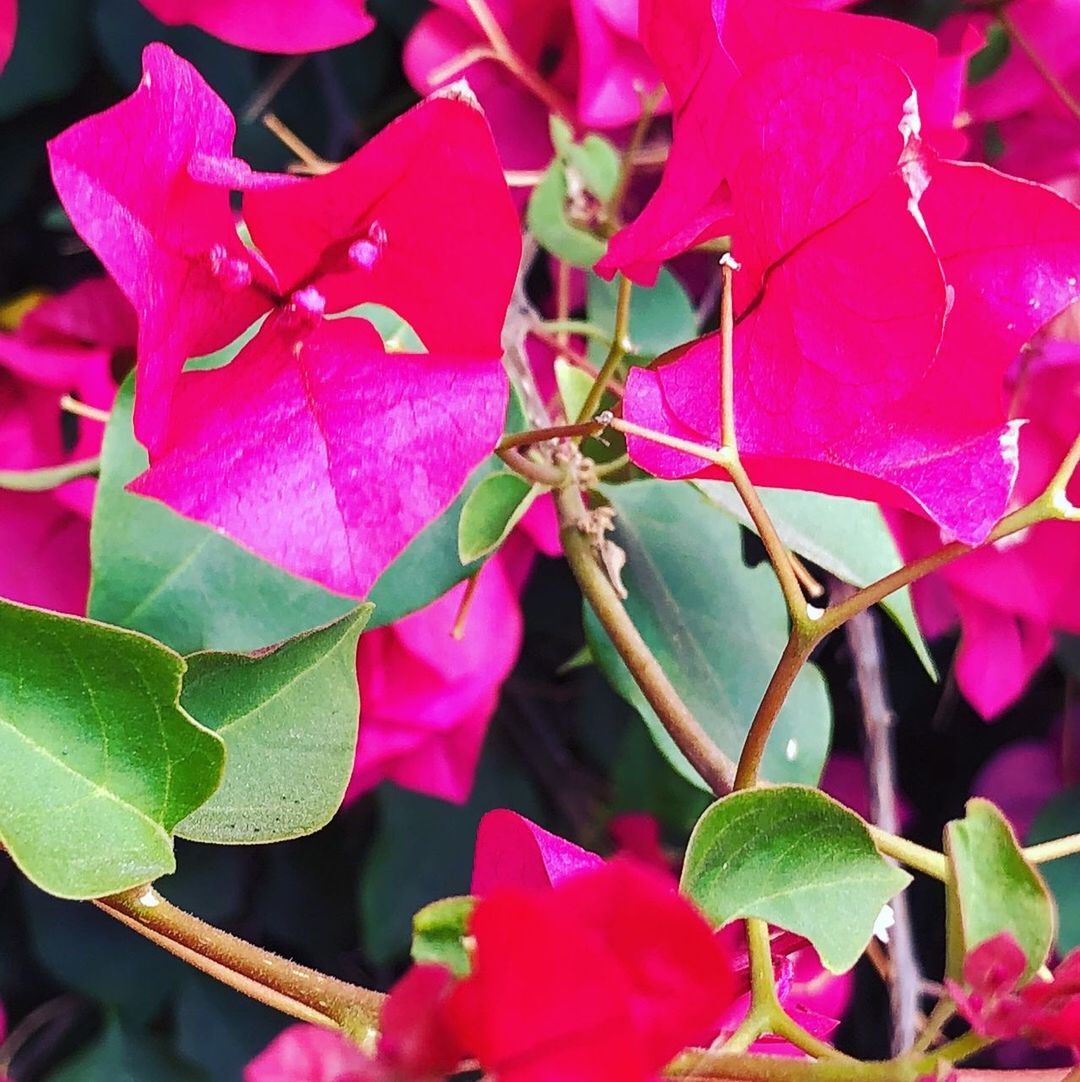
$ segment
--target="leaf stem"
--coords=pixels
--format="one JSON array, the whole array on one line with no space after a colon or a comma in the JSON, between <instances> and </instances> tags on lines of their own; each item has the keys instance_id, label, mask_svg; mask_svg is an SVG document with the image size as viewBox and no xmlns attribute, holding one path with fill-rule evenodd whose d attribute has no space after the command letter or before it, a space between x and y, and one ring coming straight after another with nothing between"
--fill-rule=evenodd
<instances>
[{"instance_id":1,"label":"leaf stem","mask_svg":"<svg viewBox=\"0 0 1080 1082\"><path fill-rule=\"evenodd\" d=\"M756 1028L757 1036L768 1033L782 1038L818 1059L840 1057L836 1049L815 1037L798 1024L785 1010L777 994L768 922L757 918L748 918L745 922L750 965L751 987L751 1008L743 1025L750 1023L742 1037L744 1041ZM738 1030L732 1041L739 1036Z\"/></svg>"},{"instance_id":2,"label":"leaf stem","mask_svg":"<svg viewBox=\"0 0 1080 1082\"><path fill-rule=\"evenodd\" d=\"M549 335L574 335L593 339L609 346L612 342L611 336L600 328L586 320L566 319L542 321L537 328Z\"/></svg>"},{"instance_id":3,"label":"leaf stem","mask_svg":"<svg viewBox=\"0 0 1080 1082\"><path fill-rule=\"evenodd\" d=\"M888 832L871 824L867 824L873 841L880 852L895 859L906 866L942 882L947 879L947 860L943 854Z\"/></svg>"},{"instance_id":4,"label":"leaf stem","mask_svg":"<svg viewBox=\"0 0 1080 1082\"><path fill-rule=\"evenodd\" d=\"M933 1044L948 1023L956 1015L956 1010L951 1000L947 996L938 1000L927 1020L922 1032L917 1039L912 1050L917 1053L926 1052Z\"/></svg>"},{"instance_id":5,"label":"leaf stem","mask_svg":"<svg viewBox=\"0 0 1080 1082\"><path fill-rule=\"evenodd\" d=\"M273 112L267 112L261 117L263 125L301 162L305 170L313 175L322 175L332 172L337 168L337 164L326 160L319 155L293 132Z\"/></svg>"},{"instance_id":6,"label":"leaf stem","mask_svg":"<svg viewBox=\"0 0 1080 1082\"><path fill-rule=\"evenodd\" d=\"M377 1026L384 995L333 978L275 955L192 916L169 903L153 887L147 886L97 900L93 903L109 915L196 968L256 1000L302 1021L339 1028L356 1041L364 1041Z\"/></svg>"},{"instance_id":7,"label":"leaf stem","mask_svg":"<svg viewBox=\"0 0 1080 1082\"><path fill-rule=\"evenodd\" d=\"M805 599L785 547L781 542L769 515L737 456L728 447L716 449L643 427L621 418L603 414L597 420L622 433L636 436L696 457L720 467L728 473L745 505L764 545L778 577L792 621L803 636L814 624L810 618Z\"/></svg>"},{"instance_id":8,"label":"leaf stem","mask_svg":"<svg viewBox=\"0 0 1080 1082\"><path fill-rule=\"evenodd\" d=\"M776 718L790 690L809 655L809 647L797 629L793 629L786 646L752 721L740 756L734 784L736 790L751 788L757 783L764 752Z\"/></svg>"},{"instance_id":9,"label":"leaf stem","mask_svg":"<svg viewBox=\"0 0 1080 1082\"><path fill-rule=\"evenodd\" d=\"M608 207L614 217L618 218L637 165L639 155L656 112L666 92L662 84L654 88L652 92L643 92L639 94L641 105L641 113L632 133L630 140L621 158L619 176L613 193L608 203Z\"/></svg>"},{"instance_id":10,"label":"leaf stem","mask_svg":"<svg viewBox=\"0 0 1080 1082\"><path fill-rule=\"evenodd\" d=\"M532 482L547 487L559 487L565 480L566 474L549 462L539 462L527 457L514 447L498 448L496 454L514 472Z\"/></svg>"},{"instance_id":11,"label":"leaf stem","mask_svg":"<svg viewBox=\"0 0 1080 1082\"><path fill-rule=\"evenodd\" d=\"M1025 54L1042 79L1076 119L1080 120L1080 103L1055 73L1024 33L1019 28L1010 14L1003 7L998 13L997 17L1001 26L1015 43Z\"/></svg>"},{"instance_id":12,"label":"leaf stem","mask_svg":"<svg viewBox=\"0 0 1080 1082\"><path fill-rule=\"evenodd\" d=\"M1026 860L1033 864L1039 864L1080 854L1080 833L1033 845L1024 849L1023 853Z\"/></svg>"},{"instance_id":13,"label":"leaf stem","mask_svg":"<svg viewBox=\"0 0 1080 1082\"><path fill-rule=\"evenodd\" d=\"M674 741L713 792L720 796L730 792L735 772L734 764L722 753L689 710L637 629L595 556L592 545L582 527L586 524L586 514L579 491L567 486L556 493L556 504L564 550L571 570L583 594L645 697Z\"/></svg>"},{"instance_id":14,"label":"leaf stem","mask_svg":"<svg viewBox=\"0 0 1080 1082\"><path fill-rule=\"evenodd\" d=\"M103 424L107 424L110 418L110 413L105 410L99 409L81 401L68 394L64 394L59 401L60 410L76 416Z\"/></svg>"},{"instance_id":15,"label":"leaf stem","mask_svg":"<svg viewBox=\"0 0 1080 1082\"><path fill-rule=\"evenodd\" d=\"M737 455L727 469L730 477L760 537L780 586L791 621L800 640L805 640L812 636L813 623L808 606L788 549L783 543L763 503Z\"/></svg>"},{"instance_id":16,"label":"leaf stem","mask_svg":"<svg viewBox=\"0 0 1080 1082\"><path fill-rule=\"evenodd\" d=\"M520 83L532 93L553 113L575 126L574 112L569 105L552 86L522 60L513 47L488 5L487 0L464 0L483 33L490 43L493 54Z\"/></svg>"},{"instance_id":17,"label":"leaf stem","mask_svg":"<svg viewBox=\"0 0 1080 1082\"><path fill-rule=\"evenodd\" d=\"M100 469L100 457L96 457L55 466L25 470L0 470L0 489L12 491L31 492L41 492L54 489L72 480L97 474Z\"/></svg>"},{"instance_id":18,"label":"leaf stem","mask_svg":"<svg viewBox=\"0 0 1080 1082\"><path fill-rule=\"evenodd\" d=\"M687 1050L670 1063L664 1073L666 1077L692 1080L725 1079L737 1082L915 1082L919 1075L914 1066L902 1061L865 1062L839 1057L815 1060L753 1053L733 1053Z\"/></svg>"},{"instance_id":19,"label":"leaf stem","mask_svg":"<svg viewBox=\"0 0 1080 1082\"><path fill-rule=\"evenodd\" d=\"M578 424L584 423L594 416L598 410L609 381L614 377L620 365L630 350L629 331L630 310L632 295L632 283L628 278L620 276L617 296L615 320L609 352L593 384L576 420Z\"/></svg>"},{"instance_id":20,"label":"leaf stem","mask_svg":"<svg viewBox=\"0 0 1080 1082\"><path fill-rule=\"evenodd\" d=\"M546 428L541 428L505 435L496 448L496 454L514 448L533 445L555 439L565 439L592 435L602 431L607 426L600 421L594 420L571 425L554 426Z\"/></svg>"}]
</instances>

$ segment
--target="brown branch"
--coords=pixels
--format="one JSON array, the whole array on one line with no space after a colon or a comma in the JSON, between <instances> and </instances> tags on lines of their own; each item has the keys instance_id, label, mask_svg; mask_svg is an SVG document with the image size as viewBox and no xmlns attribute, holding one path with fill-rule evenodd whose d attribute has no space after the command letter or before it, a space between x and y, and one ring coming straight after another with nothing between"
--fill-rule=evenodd
<instances>
[{"instance_id":1,"label":"brown branch","mask_svg":"<svg viewBox=\"0 0 1080 1082\"><path fill-rule=\"evenodd\" d=\"M720 796L731 791L735 770L734 764L716 745L685 704L628 614L609 578L597 560L591 543L582 528L586 522L586 514L579 491L568 487L555 494L562 541L567 560L581 590L643 694L676 744L713 792Z\"/></svg>"},{"instance_id":2,"label":"brown branch","mask_svg":"<svg viewBox=\"0 0 1080 1082\"><path fill-rule=\"evenodd\" d=\"M377 1027L384 995L355 986L275 955L192 916L169 903L153 887L147 886L100 899L92 903L104 912L201 971L267 1005L303 1021L339 1028L360 1042Z\"/></svg>"}]
</instances>

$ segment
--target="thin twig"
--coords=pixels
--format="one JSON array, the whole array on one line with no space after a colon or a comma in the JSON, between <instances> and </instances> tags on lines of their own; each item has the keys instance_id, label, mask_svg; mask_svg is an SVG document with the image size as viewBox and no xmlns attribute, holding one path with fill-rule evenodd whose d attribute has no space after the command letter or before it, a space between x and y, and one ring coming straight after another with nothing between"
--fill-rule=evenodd
<instances>
[{"instance_id":1,"label":"thin twig","mask_svg":"<svg viewBox=\"0 0 1080 1082\"><path fill-rule=\"evenodd\" d=\"M650 92L640 92L641 112L626 149L621 158L620 171L615 189L608 203L609 209L614 217L618 218L635 171L653 119L666 91L662 83Z\"/></svg>"},{"instance_id":2,"label":"thin twig","mask_svg":"<svg viewBox=\"0 0 1080 1082\"><path fill-rule=\"evenodd\" d=\"M552 420L537 386L527 352L527 339L533 327L540 321L540 316L527 297L526 280L540 250L538 243L527 231L522 237L522 254L502 333L503 363L511 383L517 392L529 425L540 428L550 426Z\"/></svg>"},{"instance_id":3,"label":"thin twig","mask_svg":"<svg viewBox=\"0 0 1080 1082\"><path fill-rule=\"evenodd\" d=\"M489 43L495 58L527 89L548 107L548 111L561 117L573 126L575 112L555 88L524 62L513 47L488 5L487 0L465 0L466 4Z\"/></svg>"},{"instance_id":4,"label":"thin twig","mask_svg":"<svg viewBox=\"0 0 1080 1082\"><path fill-rule=\"evenodd\" d=\"M1039 864L1080 854L1080 833L1069 836L1052 840L1031 846L1024 850L1024 856L1031 863Z\"/></svg>"},{"instance_id":5,"label":"thin twig","mask_svg":"<svg viewBox=\"0 0 1080 1082\"><path fill-rule=\"evenodd\" d=\"M896 792L895 750L893 736L895 717L889 705L881 646L875 613L868 609L852 618L845 626L861 703L866 744L865 749L871 796L871 819L877 827L894 835L899 834ZM898 1055L912 1047L918 1032L921 977L916 957L912 925L906 895L902 893L891 902L895 920L889 936L889 985L893 1027L892 1053ZM855 592L844 583L837 583L838 595Z\"/></svg>"},{"instance_id":6,"label":"thin twig","mask_svg":"<svg viewBox=\"0 0 1080 1082\"><path fill-rule=\"evenodd\" d=\"M590 542L582 528L585 524L586 514L577 489L567 487L555 495L563 546L570 567L584 595L642 692L677 745L713 792L720 796L730 792L735 772L734 763L722 753L685 704L629 616L607 575L597 560Z\"/></svg>"},{"instance_id":7,"label":"thin twig","mask_svg":"<svg viewBox=\"0 0 1080 1082\"><path fill-rule=\"evenodd\" d=\"M536 461L527 457L514 447L497 447L496 454L510 469L525 479L546 487L559 487L565 479L565 473L549 462Z\"/></svg>"},{"instance_id":8,"label":"thin twig","mask_svg":"<svg viewBox=\"0 0 1080 1082\"><path fill-rule=\"evenodd\" d=\"M240 118L243 123L252 123L266 111L274 98L297 72L309 55L301 53L283 58L268 78L242 108Z\"/></svg>"},{"instance_id":9,"label":"thin twig","mask_svg":"<svg viewBox=\"0 0 1080 1082\"><path fill-rule=\"evenodd\" d=\"M579 424L587 421L596 414L609 382L615 375L631 347L629 337L630 306L632 295L632 282L627 278L621 277L619 282L616 305L615 324L612 334L609 352L576 419Z\"/></svg>"},{"instance_id":10,"label":"thin twig","mask_svg":"<svg viewBox=\"0 0 1080 1082\"><path fill-rule=\"evenodd\" d=\"M110 418L110 413L84 403L70 395L66 394L59 399L59 406L62 411L76 416L103 424L107 424Z\"/></svg>"},{"instance_id":11,"label":"thin twig","mask_svg":"<svg viewBox=\"0 0 1080 1082\"><path fill-rule=\"evenodd\" d=\"M1003 7L998 13L998 21L1008 35L1025 54L1040 76L1074 117L1080 121L1080 101L1073 95L1040 54L1029 39L1019 28L1010 14Z\"/></svg>"},{"instance_id":12,"label":"thin twig","mask_svg":"<svg viewBox=\"0 0 1080 1082\"><path fill-rule=\"evenodd\" d=\"M293 153L302 164L305 170L313 175L320 175L332 172L337 168L336 164L321 157L289 128L273 112L266 112L262 118L262 124L273 133L284 146Z\"/></svg>"}]
</instances>

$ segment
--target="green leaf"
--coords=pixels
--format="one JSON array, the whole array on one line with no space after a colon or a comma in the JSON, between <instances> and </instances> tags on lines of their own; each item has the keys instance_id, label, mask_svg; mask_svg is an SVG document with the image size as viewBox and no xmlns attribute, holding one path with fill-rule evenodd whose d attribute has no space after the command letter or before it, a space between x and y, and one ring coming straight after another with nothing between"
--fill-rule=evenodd
<instances>
[{"instance_id":1,"label":"green leaf","mask_svg":"<svg viewBox=\"0 0 1080 1082\"><path fill-rule=\"evenodd\" d=\"M143 635L0 601L0 840L26 875L41 888L60 897L87 899L137 886L175 869L171 835L176 824L207 800L220 783L224 757L222 740L193 720L178 706L184 659Z\"/></svg>"},{"instance_id":2,"label":"green leaf","mask_svg":"<svg viewBox=\"0 0 1080 1082\"><path fill-rule=\"evenodd\" d=\"M585 644L558 667L555 674L562 676L594 665L595 663L588 644Z\"/></svg>"},{"instance_id":3,"label":"green leaf","mask_svg":"<svg viewBox=\"0 0 1080 1082\"><path fill-rule=\"evenodd\" d=\"M654 287L633 286L630 314L629 336L636 356L650 359L698 336L698 324L694 308L685 289L667 269L662 269ZM590 323L605 329L613 328L615 322L618 286L591 273L588 278L588 318ZM589 348L590 361L598 365L603 362L607 350L602 343L591 342Z\"/></svg>"},{"instance_id":4,"label":"green leaf","mask_svg":"<svg viewBox=\"0 0 1080 1082\"><path fill-rule=\"evenodd\" d=\"M627 552L623 579L630 595L624 603L631 618L695 717L730 758L738 759L752 718L787 641L787 613L776 581L769 567L747 568L742 560L739 527L690 484L647 479L601 490L617 512L614 541ZM831 707L821 672L810 664L799 675L779 716L763 757L762 775L772 782L817 783L827 753L831 729ZM687 778L700 786L701 779L679 751L643 696L588 605L584 606L587 639L595 659L617 691L640 712L665 757Z\"/></svg>"},{"instance_id":5,"label":"green leaf","mask_svg":"<svg viewBox=\"0 0 1080 1082\"><path fill-rule=\"evenodd\" d=\"M552 115L549 124L551 141L556 153L556 159L575 172L579 182L600 201L607 202L615 194L621 170L621 154L610 141L594 133L587 134L580 143L574 141L572 128L562 118Z\"/></svg>"},{"instance_id":6,"label":"green leaf","mask_svg":"<svg viewBox=\"0 0 1080 1082\"><path fill-rule=\"evenodd\" d=\"M289 574L252 555L212 529L181 517L161 503L124 492L124 486L148 467L146 452L135 440L132 429L132 382L129 378L119 392L104 439L101 474L91 534L92 574L89 614L98 620L144 632L184 653L207 649L241 651L260 649L347 614L357 604Z\"/></svg>"},{"instance_id":7,"label":"green leaf","mask_svg":"<svg viewBox=\"0 0 1080 1082\"><path fill-rule=\"evenodd\" d=\"M359 709L355 658L358 639L373 610L369 604L329 626L289 640L271 651L255 654L199 653L188 658L189 670L183 686L182 706L225 741L228 762L221 786L213 796L177 827L178 836L218 844L251 844L281 841L313 833L328 823L340 806L354 763Z\"/></svg>"},{"instance_id":8,"label":"green leaf","mask_svg":"<svg viewBox=\"0 0 1080 1082\"><path fill-rule=\"evenodd\" d=\"M879 507L869 502L794 490L760 489L759 493L783 542L794 551L843 581L857 587L867 586L901 567L904 562ZM906 636L931 679L938 680L937 670L915 618L909 589L905 587L885 600L882 605ZM731 514L746 527L754 529L753 522L731 483L719 481L694 482L710 500Z\"/></svg>"},{"instance_id":9,"label":"green leaf","mask_svg":"<svg viewBox=\"0 0 1080 1082\"><path fill-rule=\"evenodd\" d=\"M414 963L442 965L447 966L458 978L467 976L472 965L463 941L468 933L468 924L477 901L469 895L438 900L428 905L415 914L413 921L413 938L411 956Z\"/></svg>"},{"instance_id":10,"label":"green leaf","mask_svg":"<svg viewBox=\"0 0 1080 1082\"><path fill-rule=\"evenodd\" d=\"M1080 946L1080 853L1048 862L1038 867L1055 900L1060 922L1057 935L1058 954L1064 955ZM1039 812L1031 828L1028 844L1035 844L1080 833L1080 784L1056 794Z\"/></svg>"},{"instance_id":11,"label":"green leaf","mask_svg":"<svg viewBox=\"0 0 1080 1082\"><path fill-rule=\"evenodd\" d=\"M569 192L564 164L557 159L547 170L529 200L527 211L527 226L543 248L574 267L591 268L605 253L607 244L592 233L571 223L567 215Z\"/></svg>"},{"instance_id":12,"label":"green leaf","mask_svg":"<svg viewBox=\"0 0 1080 1082\"><path fill-rule=\"evenodd\" d=\"M984 81L1001 68L1011 52L1011 41L1008 31L997 22L992 22L986 29L984 46L972 56L968 64L968 83L975 84Z\"/></svg>"},{"instance_id":13,"label":"green leaf","mask_svg":"<svg viewBox=\"0 0 1080 1082\"><path fill-rule=\"evenodd\" d=\"M100 464L99 459L93 458L52 467L24 470L0 470L0 489L11 491L30 492L44 492L58 487L75 479L93 475L98 471Z\"/></svg>"},{"instance_id":14,"label":"green leaf","mask_svg":"<svg viewBox=\"0 0 1080 1082\"><path fill-rule=\"evenodd\" d=\"M565 416L572 422L579 416L595 381L588 373L558 356L554 363L555 376Z\"/></svg>"},{"instance_id":15,"label":"green leaf","mask_svg":"<svg viewBox=\"0 0 1080 1082\"><path fill-rule=\"evenodd\" d=\"M496 551L527 511L536 497L543 489L530 483L514 473L503 471L486 476L470 493L461 512L458 533L458 550L461 563L467 565Z\"/></svg>"},{"instance_id":16,"label":"green leaf","mask_svg":"<svg viewBox=\"0 0 1080 1082\"><path fill-rule=\"evenodd\" d=\"M574 219L575 209L586 218L612 197L617 186L620 170L620 157L611 143L596 135L589 135L580 143L573 142L571 130L562 120L552 118L551 135L556 152L555 158L532 193L526 215L528 228L544 248L572 266L591 268L606 252L606 242L590 229L588 221Z\"/></svg>"},{"instance_id":17,"label":"green leaf","mask_svg":"<svg viewBox=\"0 0 1080 1082\"><path fill-rule=\"evenodd\" d=\"M1044 964L1054 938L1055 914L1048 888L1035 868L1026 861L1011 827L1001 811L987 799L975 798L967 802L965 819L950 821L945 830L945 849L949 867L948 976L960 979L964 957L974 948L1002 932L1011 934L1024 952L1030 974Z\"/></svg>"},{"instance_id":18,"label":"green leaf","mask_svg":"<svg viewBox=\"0 0 1080 1082\"><path fill-rule=\"evenodd\" d=\"M245 652L262 649L346 615L356 607L356 600L333 594L318 585L293 576L250 553L212 529L179 516L162 504L124 491L124 486L147 468L147 455L132 433L132 382L129 378L119 392L105 436L100 480L91 535L92 573L89 614L96 619L149 634L182 653L210 650ZM458 520L469 493L484 477L503 467L494 455L477 469L454 504L416 537L373 587L369 600L377 605L370 627L385 626L426 605L478 570L479 564L463 567L457 555Z\"/></svg>"},{"instance_id":19,"label":"green leaf","mask_svg":"<svg viewBox=\"0 0 1080 1082\"><path fill-rule=\"evenodd\" d=\"M739 917L758 917L807 938L817 950L825 967L835 974L846 971L856 963L869 942L882 907L910 882L910 876L885 860L877 850L865 823L854 813L819 791L795 785L737 792L716 802L706 811L691 834L680 887L717 926Z\"/></svg>"},{"instance_id":20,"label":"green leaf","mask_svg":"<svg viewBox=\"0 0 1080 1082\"><path fill-rule=\"evenodd\" d=\"M566 165L568 170L572 170L587 190L604 204L615 194L621 169L620 156L613 144L595 133L589 133L580 143L572 144L566 154Z\"/></svg>"},{"instance_id":21,"label":"green leaf","mask_svg":"<svg viewBox=\"0 0 1080 1082\"><path fill-rule=\"evenodd\" d=\"M178 1082L210 1082L212 1076L195 1067L176 1058L164 1042L143 1033L127 1030L114 1021L110 1021L101 1036L92 1044L48 1076L48 1082Z\"/></svg>"},{"instance_id":22,"label":"green leaf","mask_svg":"<svg viewBox=\"0 0 1080 1082\"><path fill-rule=\"evenodd\" d=\"M212 353L190 358L185 362L185 371L207 371L223 368L230 364L251 341L255 338L268 317L264 315L256 320L231 342Z\"/></svg>"}]
</instances>

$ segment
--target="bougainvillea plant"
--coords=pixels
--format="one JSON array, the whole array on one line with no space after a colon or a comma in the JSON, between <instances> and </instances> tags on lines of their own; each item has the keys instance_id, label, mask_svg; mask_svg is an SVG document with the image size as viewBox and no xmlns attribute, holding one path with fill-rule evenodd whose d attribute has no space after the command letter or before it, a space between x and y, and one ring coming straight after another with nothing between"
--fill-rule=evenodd
<instances>
[{"instance_id":1,"label":"bougainvillea plant","mask_svg":"<svg viewBox=\"0 0 1080 1082\"><path fill-rule=\"evenodd\" d=\"M327 162L273 119L299 161L286 173L238 155L235 113L193 63L163 41L146 46L136 89L48 141L61 222L100 264L97 275L51 297L25 296L0 314L0 850L41 892L90 904L185 963L295 1021L246 1066L245 1082L432 1082L466 1071L504 1082L680 1078L788 1082L905 1082L941 1077L1006 1041L1080 1060L1080 959L1043 871L1080 854L1080 834L1063 831L1025 847L1005 810L983 795L957 808L936 845L906 837L891 775L889 707L873 610L880 605L933 675L924 634L962 627L951 683L989 720L1019 699L1065 634L1080 634L1080 209L1071 200L1078 157L1061 151L1014 177L981 160L987 124L1018 137L1005 159L1024 171L1023 115L1041 108L1080 128L1069 80L1078 70L1026 0L957 10L936 35L894 19L785 0L437 0L404 43L404 71L421 100L381 117L346 161ZM564 560L583 600L584 647L568 665L596 667L639 716L670 776L703 795L683 852L669 849L657 820L634 811L565 838L509 808L478 818L471 889L412 911L412 967L361 983L291 961L167 901L177 841L247 847L310 836L383 782L459 806L472 794L489 723L526 635L519 597L538 553ZM142 0L163 27L191 25L234 46L290 55L354 44L373 32L382 9L357 0L245 3ZM832 714L819 660L841 630L849 646L874 769L869 787L829 751ZM893 993L893 1058L854 1060L832 1044L864 956L880 968ZM944 893L939 984L912 981L909 902L915 879ZM15 4L0 4L0 52L15 35ZM282 60L263 105L303 61Z\"/></svg>"}]
</instances>

